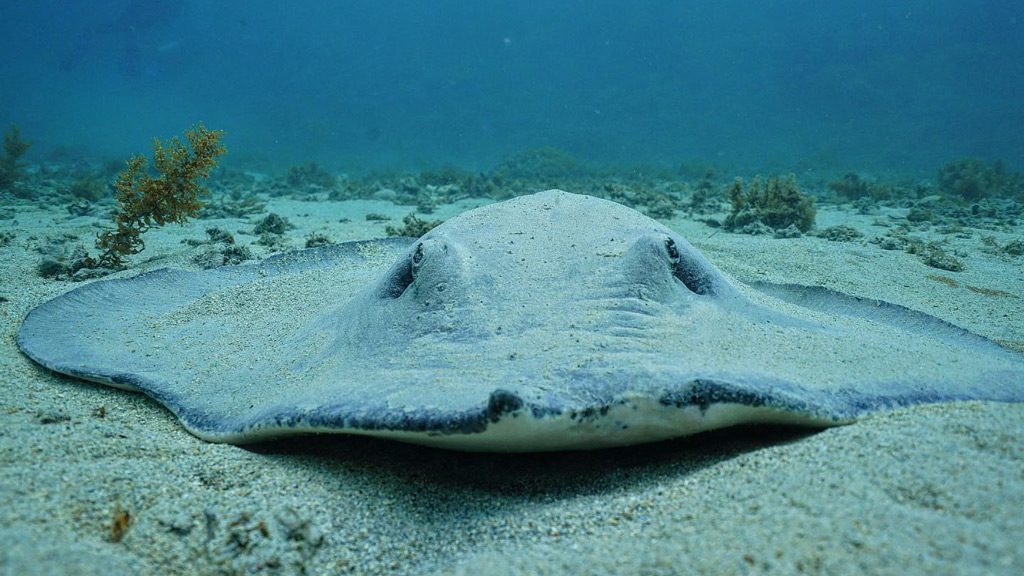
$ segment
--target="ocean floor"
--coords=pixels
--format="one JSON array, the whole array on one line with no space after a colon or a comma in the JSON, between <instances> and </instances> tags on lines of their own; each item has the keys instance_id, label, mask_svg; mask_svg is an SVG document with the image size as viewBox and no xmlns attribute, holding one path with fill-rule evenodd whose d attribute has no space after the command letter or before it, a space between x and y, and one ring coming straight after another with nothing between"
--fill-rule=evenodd
<instances>
[{"instance_id":1,"label":"ocean floor","mask_svg":"<svg viewBox=\"0 0 1024 576\"><path fill-rule=\"evenodd\" d=\"M79 284L39 277L38 266L53 245L91 242L107 214L73 215L66 207L19 201L2 207L0 229L9 235L0 248L0 315L4 319L0 359L0 574L565 574L865 574L1022 574L1024 565L1024 405L970 402L923 406L877 415L851 425L818 431L763 427L728 430L646 446L604 451L531 455L469 455L356 437L308 437L244 447L207 443L188 434L165 409L143 396L51 374L18 353L14 333L29 309ZM821 286L900 304L941 318L1020 350L1024 349L1024 258L988 249L1020 239L1021 230L915 231L923 240L940 240L966 264L957 272L927 266L919 255L881 248L869 240L884 236L908 210L886 206L865 214L849 206L820 205L816 228L845 224L864 235L844 243L809 235L787 239L730 233L680 213L664 222L678 231L726 273L741 281L764 280ZM120 276L167 266L194 268L209 260L211 226L229 233L257 259L287 248L302 248L314 232L333 242L384 236L384 224L398 225L411 208L388 201L270 196L259 214L198 220L147 232L145 249ZM260 245L252 228L269 213L279 214L294 226ZM492 200L468 198L440 205L426 218L443 219ZM366 220L374 212L391 221Z\"/></svg>"}]
</instances>

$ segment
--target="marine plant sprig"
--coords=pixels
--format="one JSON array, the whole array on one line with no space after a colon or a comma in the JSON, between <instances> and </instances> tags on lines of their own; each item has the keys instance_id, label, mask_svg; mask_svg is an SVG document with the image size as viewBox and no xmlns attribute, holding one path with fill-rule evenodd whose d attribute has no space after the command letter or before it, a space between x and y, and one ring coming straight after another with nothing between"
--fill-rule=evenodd
<instances>
[{"instance_id":1,"label":"marine plant sprig","mask_svg":"<svg viewBox=\"0 0 1024 576\"><path fill-rule=\"evenodd\" d=\"M4 134L3 141L3 154L0 158L0 191L13 189L15 184L23 175L23 166L19 161L31 145L31 143L22 139L20 131L16 125L12 125Z\"/></svg>"},{"instance_id":2,"label":"marine plant sprig","mask_svg":"<svg viewBox=\"0 0 1024 576\"><path fill-rule=\"evenodd\" d=\"M114 218L117 229L102 232L97 236L96 245L102 252L98 258L89 262L90 267L117 268L123 266L126 257L141 252L145 246L141 236L150 229L172 222L181 224L196 216L203 204L201 198L210 193L201 183L217 165L218 157L227 152L221 141L224 131L207 129L200 123L185 133L187 145L176 136L165 143L155 138L153 145L153 163L158 175L152 176L147 169L147 158L143 155L133 156L115 180L117 208Z\"/></svg>"}]
</instances>

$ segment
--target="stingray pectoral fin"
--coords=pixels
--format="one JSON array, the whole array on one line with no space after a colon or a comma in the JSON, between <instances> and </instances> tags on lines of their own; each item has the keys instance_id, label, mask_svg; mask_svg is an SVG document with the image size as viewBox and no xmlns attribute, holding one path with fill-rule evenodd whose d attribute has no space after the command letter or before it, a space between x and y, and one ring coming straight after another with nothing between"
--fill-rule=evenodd
<instances>
[{"instance_id":1,"label":"stingray pectoral fin","mask_svg":"<svg viewBox=\"0 0 1024 576\"><path fill-rule=\"evenodd\" d=\"M959 400L981 400L1011 402L1024 401L1024 355L1005 348L989 339L933 316L896 304L874 299L849 295L822 287L758 282L747 284L765 294L798 307L839 319L846 318L854 320L864 333L856 336L866 343L871 327L887 328L900 333L900 338L915 343L932 343L915 354L904 352L896 341L874 344L888 347L888 364L902 368L902 373L872 380L865 369L856 386L833 387L834 402L845 405L848 413L856 415L884 409L917 404ZM947 363L949 369L927 372L929 365Z\"/></svg>"},{"instance_id":2,"label":"stingray pectoral fin","mask_svg":"<svg viewBox=\"0 0 1024 576\"><path fill-rule=\"evenodd\" d=\"M820 312L870 320L892 325L897 325L903 330L915 332L924 336L959 345L967 344L981 348L986 351L1009 352L991 340L933 316L899 305L876 299L854 296L832 290L824 287L793 284L781 284L762 282L752 282L747 285L775 298L806 308Z\"/></svg>"},{"instance_id":3,"label":"stingray pectoral fin","mask_svg":"<svg viewBox=\"0 0 1024 576\"><path fill-rule=\"evenodd\" d=\"M207 341L216 340L216 331L222 327L214 312L231 316L250 314L248 310L234 313L229 304L243 302L248 295L243 294L232 301L225 297L228 292L284 276L313 271L324 271L336 277L359 276L372 260L389 261L407 249L414 240L409 238L352 242L278 255L261 262L199 271L163 268L122 279L109 279L84 284L31 310L17 331L16 340L21 351L40 365L59 373L128 390L157 395L156 381L145 378L146 373L169 375L187 353L181 343L206 313L213 318L205 327ZM201 301L207 304L201 312L193 308Z\"/></svg>"}]
</instances>

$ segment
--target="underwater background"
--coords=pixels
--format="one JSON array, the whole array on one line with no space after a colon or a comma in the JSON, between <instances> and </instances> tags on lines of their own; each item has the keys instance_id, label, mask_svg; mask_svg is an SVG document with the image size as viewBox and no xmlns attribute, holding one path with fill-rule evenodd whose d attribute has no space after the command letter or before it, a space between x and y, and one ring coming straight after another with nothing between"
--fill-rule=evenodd
<instances>
[{"instance_id":1,"label":"underwater background","mask_svg":"<svg viewBox=\"0 0 1024 576\"><path fill-rule=\"evenodd\" d=\"M226 132L227 165L272 170L312 161L334 171L429 168L444 165L484 171L516 151L551 146L587 162L621 165L713 164L733 173L869 170L876 173L931 176L943 163L968 156L1001 161L1018 170L1024 158L1024 29L1024 8L1017 0L933 0L834 2L811 0L654 0L436 1L356 0L346 1L38 0L0 3L0 127L16 125L33 145L25 159L33 162L79 156L121 159L146 147L153 136L168 137L199 121Z\"/></svg>"},{"instance_id":2,"label":"underwater background","mask_svg":"<svg viewBox=\"0 0 1024 576\"><path fill-rule=\"evenodd\" d=\"M683 238L750 297L759 285L810 286L935 317L914 330L940 325L1024 354L1024 0L433 0L0 0L0 526L0 574L464 574L1024 574L1024 403L952 402L902 409L820 432L754 427L617 450L528 456L460 454L344 436L240 447L197 440L152 398L53 374L21 352L19 330L34 312L98 287L165 278L224 277L350 250L375 258L461 215L552 188L612 200L642 213ZM336 289L295 291L260 280L260 292L226 291L157 322L227 362L240 363L271 334L290 330L295 321L245 324L227 341L177 322L196 312L285 311L313 300L333 306L346 281L312 270ZM933 356L898 354L889 341L867 362L839 366L834 349L802 343L799 361L864 375L888 362L912 375ZM696 336L731 356L753 348L775 368L793 360L724 323ZM55 324L55 332L95 340L84 319L118 315L105 303ZM552 306L540 327L564 325L566 338L578 341L574 307ZM658 330L605 330L611 356L627 337L661 343ZM600 213L554 222L555 230L607 231ZM547 277L537 273L501 310L535 298ZM455 335L495 312L453 311ZM663 324L624 308L615 315L641 327ZM147 366L152 352L144 340L124 351ZM596 282L581 276L576 296L589 299ZM158 309L167 303L140 293L130 298ZM465 378L494 369L483 364L465 369ZM188 376L197 388L210 376L201 370ZM402 361L390 343L377 356ZM239 393L259 395L271 378ZM941 366L962 374L953 354ZM507 359L531 357L525 346Z\"/></svg>"}]
</instances>

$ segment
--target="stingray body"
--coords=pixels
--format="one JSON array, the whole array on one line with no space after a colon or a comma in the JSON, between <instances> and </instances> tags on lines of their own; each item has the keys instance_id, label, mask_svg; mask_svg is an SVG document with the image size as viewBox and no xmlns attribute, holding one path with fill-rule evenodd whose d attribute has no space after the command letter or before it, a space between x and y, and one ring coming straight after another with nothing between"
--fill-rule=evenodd
<instances>
[{"instance_id":1,"label":"stingray body","mask_svg":"<svg viewBox=\"0 0 1024 576\"><path fill-rule=\"evenodd\" d=\"M53 371L148 394L176 414L188 431L210 441L240 443L299 433L330 432L362 434L465 450L530 451L618 446L664 439L742 423L780 423L816 426L841 424L878 410L919 403L967 399L1024 401L1024 361L1021 356L942 320L895 305L811 287L776 285L746 286L728 279L683 238L642 214L609 201L550 190L473 210L451 219L419 239L392 239L349 243L281 255L259 263L197 272L168 269L82 286L31 311L18 331L18 344L28 356Z\"/></svg>"}]
</instances>

